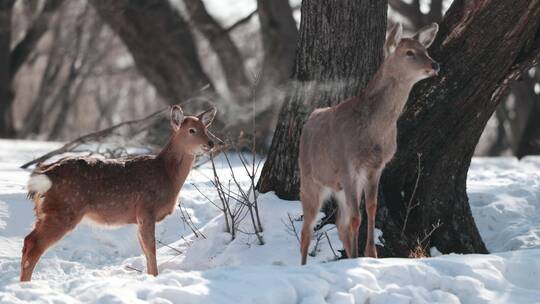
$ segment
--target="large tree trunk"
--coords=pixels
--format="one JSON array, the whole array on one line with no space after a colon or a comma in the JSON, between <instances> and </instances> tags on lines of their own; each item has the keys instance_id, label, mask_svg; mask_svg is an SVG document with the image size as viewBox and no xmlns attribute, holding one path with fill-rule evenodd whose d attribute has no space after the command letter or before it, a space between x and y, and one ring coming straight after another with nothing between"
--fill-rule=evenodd
<instances>
[{"instance_id":1,"label":"large tree trunk","mask_svg":"<svg viewBox=\"0 0 540 304\"><path fill-rule=\"evenodd\" d=\"M382 181L382 202L377 217L377 225L384 233L385 247L380 252L382 256L407 256L419 244L424 249L434 245L442 252L487 252L486 248L480 237L470 210L466 193L466 178L473 151L487 121L494 111L502 96L507 93L509 84L516 79L529 67L538 63L540 50L539 24L540 20L540 0L529 1L483 0L471 1L455 0L440 26L438 37L430 50L432 57L441 63L442 72L439 77L419 83L412 92L403 115L398 123L398 150L393 160L386 169ZM309 111L304 111L305 107L292 107L290 103L285 106L285 112L297 113L303 110L299 120L294 120L295 116L284 114L279 124L270 153L259 184L261 191L275 190L281 198L298 198L298 176L296 166L296 149L303 120ZM405 224L407 205L412 209ZM497 27L493 26L493 20L497 20Z\"/></svg>"},{"instance_id":2,"label":"large tree trunk","mask_svg":"<svg viewBox=\"0 0 540 304\"><path fill-rule=\"evenodd\" d=\"M322 1L304 0L301 7L302 18L300 28L300 35L293 76L293 88L287 97L281 110L271 147L258 184L259 191L264 192L275 190L278 196L288 199L298 199L299 181L297 161L299 139L304 122L313 109L318 107L332 105L348 97L358 94L368 82L381 62L386 29L386 19L387 5L386 1L374 0Z\"/></svg>"},{"instance_id":3,"label":"large tree trunk","mask_svg":"<svg viewBox=\"0 0 540 304\"><path fill-rule=\"evenodd\" d=\"M0 137L12 137L14 133L11 104L12 106L13 97L11 83L10 66L11 24L12 11L14 3L14 0L5 0L0 2Z\"/></svg>"},{"instance_id":4,"label":"large tree trunk","mask_svg":"<svg viewBox=\"0 0 540 304\"><path fill-rule=\"evenodd\" d=\"M176 104L187 100L203 87L211 85L207 92L214 95L214 90L210 80L203 71L189 25L182 17L178 11L172 7L168 0L91 0L99 15L117 34L123 41L133 57L136 65L142 74L156 89L159 95L170 104Z\"/></svg>"}]
</instances>

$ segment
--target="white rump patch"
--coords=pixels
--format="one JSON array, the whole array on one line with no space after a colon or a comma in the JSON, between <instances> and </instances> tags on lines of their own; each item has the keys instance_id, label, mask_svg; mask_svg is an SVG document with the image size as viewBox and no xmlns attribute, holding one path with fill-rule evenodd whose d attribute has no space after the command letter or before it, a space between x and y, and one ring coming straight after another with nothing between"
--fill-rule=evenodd
<instances>
[{"instance_id":1,"label":"white rump patch","mask_svg":"<svg viewBox=\"0 0 540 304\"><path fill-rule=\"evenodd\" d=\"M52 181L46 175L42 174L38 174L38 175L31 176L27 184L27 190L30 192L35 192L41 194L43 194L47 192L52 186Z\"/></svg>"}]
</instances>

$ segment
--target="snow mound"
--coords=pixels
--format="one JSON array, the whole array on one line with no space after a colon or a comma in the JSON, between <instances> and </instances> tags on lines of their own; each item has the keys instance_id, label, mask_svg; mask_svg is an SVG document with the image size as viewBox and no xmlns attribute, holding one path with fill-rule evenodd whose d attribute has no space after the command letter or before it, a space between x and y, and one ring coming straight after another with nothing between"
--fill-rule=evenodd
<instances>
[{"instance_id":1,"label":"snow mound","mask_svg":"<svg viewBox=\"0 0 540 304\"><path fill-rule=\"evenodd\" d=\"M540 157L526 157L520 161L512 157L501 157L497 158L474 158L468 175L467 190L474 218L484 241L491 252L498 252L530 248L540 248Z\"/></svg>"}]
</instances>

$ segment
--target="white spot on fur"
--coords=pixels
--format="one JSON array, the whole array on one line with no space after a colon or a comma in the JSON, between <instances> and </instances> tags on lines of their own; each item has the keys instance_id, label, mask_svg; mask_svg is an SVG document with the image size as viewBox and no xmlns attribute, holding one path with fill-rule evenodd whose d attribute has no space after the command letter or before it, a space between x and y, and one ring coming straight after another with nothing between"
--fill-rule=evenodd
<instances>
[{"instance_id":1,"label":"white spot on fur","mask_svg":"<svg viewBox=\"0 0 540 304\"><path fill-rule=\"evenodd\" d=\"M29 180L28 179L27 187L28 191L35 192L42 194L46 193L52 186L52 181L46 175L42 174L38 174L38 175L31 176Z\"/></svg>"}]
</instances>

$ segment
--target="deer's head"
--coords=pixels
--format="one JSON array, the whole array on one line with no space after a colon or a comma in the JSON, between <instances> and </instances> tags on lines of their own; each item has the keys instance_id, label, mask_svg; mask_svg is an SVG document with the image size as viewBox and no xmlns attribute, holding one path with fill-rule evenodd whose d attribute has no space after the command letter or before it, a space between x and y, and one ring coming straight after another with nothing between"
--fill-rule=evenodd
<instances>
[{"instance_id":1,"label":"deer's head","mask_svg":"<svg viewBox=\"0 0 540 304\"><path fill-rule=\"evenodd\" d=\"M437 75L439 71L439 64L430 57L427 50L434 40L439 28L437 24L433 23L422 28L411 38L402 38L402 27L400 23L396 23L391 30L384 45L385 61L401 77L414 82Z\"/></svg>"},{"instance_id":2,"label":"deer's head","mask_svg":"<svg viewBox=\"0 0 540 304\"><path fill-rule=\"evenodd\" d=\"M198 155L210 151L214 146L214 142L209 135L208 128L212 122L216 114L216 108L212 107L212 108L195 116L184 116L182 109L176 105L171 108L170 116L172 131L172 139L173 147L177 152Z\"/></svg>"}]
</instances>

